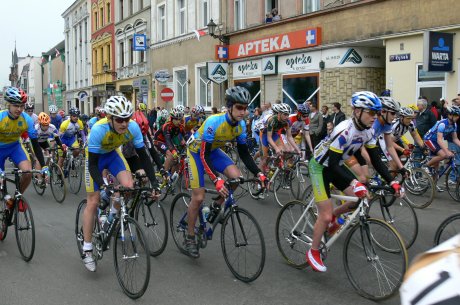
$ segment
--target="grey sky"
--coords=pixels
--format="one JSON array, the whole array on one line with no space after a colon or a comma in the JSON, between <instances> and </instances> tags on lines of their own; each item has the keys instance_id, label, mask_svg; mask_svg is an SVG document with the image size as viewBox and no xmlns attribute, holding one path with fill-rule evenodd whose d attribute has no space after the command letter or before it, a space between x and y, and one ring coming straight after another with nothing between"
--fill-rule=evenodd
<instances>
[{"instance_id":1,"label":"grey sky","mask_svg":"<svg viewBox=\"0 0 460 305\"><path fill-rule=\"evenodd\" d=\"M16 0L12 1L4 0L0 0L0 11L2 15L0 19L0 27L2 30L2 46L0 49L0 88L9 84L8 78L10 70L11 60L11 55L16 41L16 46L19 57L24 57L28 55L40 57L42 52L46 52L64 39L64 21L61 15L76 0Z\"/></svg>"}]
</instances>

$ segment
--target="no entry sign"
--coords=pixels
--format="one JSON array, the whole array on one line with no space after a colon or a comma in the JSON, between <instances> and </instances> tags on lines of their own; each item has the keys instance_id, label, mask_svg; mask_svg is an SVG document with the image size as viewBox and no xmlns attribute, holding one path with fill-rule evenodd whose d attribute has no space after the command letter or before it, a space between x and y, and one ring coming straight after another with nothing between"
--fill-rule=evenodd
<instances>
[{"instance_id":1,"label":"no entry sign","mask_svg":"<svg viewBox=\"0 0 460 305\"><path fill-rule=\"evenodd\" d=\"M172 89L168 88L163 88L160 93L160 97L161 97L163 101L168 102L172 101L174 97L174 93Z\"/></svg>"}]
</instances>

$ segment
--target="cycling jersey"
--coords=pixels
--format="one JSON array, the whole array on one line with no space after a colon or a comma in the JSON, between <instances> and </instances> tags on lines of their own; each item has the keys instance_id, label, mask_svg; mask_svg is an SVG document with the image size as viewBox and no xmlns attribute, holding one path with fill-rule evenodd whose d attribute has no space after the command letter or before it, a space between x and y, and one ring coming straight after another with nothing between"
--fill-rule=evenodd
<instances>
[{"instance_id":1,"label":"cycling jersey","mask_svg":"<svg viewBox=\"0 0 460 305\"><path fill-rule=\"evenodd\" d=\"M92 117L88 122L88 128L91 129L98 120L98 118L96 117Z\"/></svg>"},{"instance_id":2,"label":"cycling jersey","mask_svg":"<svg viewBox=\"0 0 460 305\"><path fill-rule=\"evenodd\" d=\"M19 138L22 133L26 131L31 139L37 139L37 133L34 127L33 120L28 114L22 112L18 119L14 120L8 114L8 110L0 111L0 148L12 147L14 143L19 143Z\"/></svg>"},{"instance_id":3,"label":"cycling jersey","mask_svg":"<svg viewBox=\"0 0 460 305\"><path fill-rule=\"evenodd\" d=\"M457 128L457 124L456 123L450 124L448 119L444 119L439 121L426 133L424 137L423 136L424 141L430 141L438 143L437 142L437 136L438 132L443 134L443 138L446 139L448 135L453 134L451 133L456 132Z\"/></svg>"},{"instance_id":4,"label":"cycling jersey","mask_svg":"<svg viewBox=\"0 0 460 305\"><path fill-rule=\"evenodd\" d=\"M256 131L261 131L265 128L268 118L270 118L273 114L273 110L271 109L267 110L266 110L257 121L254 126Z\"/></svg>"},{"instance_id":5,"label":"cycling jersey","mask_svg":"<svg viewBox=\"0 0 460 305\"><path fill-rule=\"evenodd\" d=\"M154 139L159 142L165 143L167 147L168 150L175 150L176 148L173 142L174 139L180 137L178 136L182 136L184 139L185 137L185 132L183 124L175 125L171 120L166 123L160 129L155 132Z\"/></svg>"},{"instance_id":6,"label":"cycling jersey","mask_svg":"<svg viewBox=\"0 0 460 305\"><path fill-rule=\"evenodd\" d=\"M391 134L392 130L392 125L390 124L386 124L383 118L377 118L374 122L373 126L369 129L373 131L373 134L374 138L368 143L368 147L374 147L376 146L379 139L384 138L380 136L383 136L385 134Z\"/></svg>"},{"instance_id":7,"label":"cycling jersey","mask_svg":"<svg viewBox=\"0 0 460 305\"><path fill-rule=\"evenodd\" d=\"M52 124L50 124L46 130L44 130L42 129L40 124L36 124L35 127L36 133L37 131L38 141L39 143L44 142L46 142L49 138L53 138L58 135L58 131L56 127Z\"/></svg>"},{"instance_id":8,"label":"cycling jersey","mask_svg":"<svg viewBox=\"0 0 460 305\"><path fill-rule=\"evenodd\" d=\"M293 137L297 137L295 136L299 135L301 130L308 131L309 129L309 118L303 119L297 114L291 114L289 117L289 119L291 127L291 133Z\"/></svg>"},{"instance_id":9,"label":"cycling jersey","mask_svg":"<svg viewBox=\"0 0 460 305\"><path fill-rule=\"evenodd\" d=\"M53 124L57 128L59 129L62 122L62 118L61 115L57 114L56 115L54 118L50 115L51 119L51 124Z\"/></svg>"},{"instance_id":10,"label":"cycling jersey","mask_svg":"<svg viewBox=\"0 0 460 305\"><path fill-rule=\"evenodd\" d=\"M82 122L79 118L78 121L74 123L69 119L65 120L67 121L62 122L62 123L59 130L62 135L61 138L66 139L73 139L78 133L79 132L83 130L83 124Z\"/></svg>"},{"instance_id":11,"label":"cycling jersey","mask_svg":"<svg viewBox=\"0 0 460 305\"><path fill-rule=\"evenodd\" d=\"M413 133L415 130L415 124L411 121L409 125L405 126L407 125L402 124L402 123L401 119L398 119L394 121L392 125L392 134L394 137L396 142L401 140L404 134L405 134L409 131L411 133Z\"/></svg>"},{"instance_id":12,"label":"cycling jersey","mask_svg":"<svg viewBox=\"0 0 460 305\"><path fill-rule=\"evenodd\" d=\"M185 132L188 133L197 131L194 129L198 129L201 126L204 121L204 119L200 117L196 117L194 120L190 114L189 116L185 116L184 121Z\"/></svg>"},{"instance_id":13,"label":"cycling jersey","mask_svg":"<svg viewBox=\"0 0 460 305\"><path fill-rule=\"evenodd\" d=\"M289 128L291 124L289 120L283 122L283 121L278 120L278 116L276 113L267 119L265 127L262 134L266 134L268 132L272 132L272 134L279 134Z\"/></svg>"}]
</instances>

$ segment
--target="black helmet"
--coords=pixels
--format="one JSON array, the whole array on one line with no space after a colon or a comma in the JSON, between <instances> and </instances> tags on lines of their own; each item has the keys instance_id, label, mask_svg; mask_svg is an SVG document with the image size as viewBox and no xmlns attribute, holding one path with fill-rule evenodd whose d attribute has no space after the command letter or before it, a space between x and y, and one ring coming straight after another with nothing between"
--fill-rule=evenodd
<instances>
[{"instance_id":1,"label":"black helmet","mask_svg":"<svg viewBox=\"0 0 460 305\"><path fill-rule=\"evenodd\" d=\"M239 86L234 86L236 87L231 87L227 89L225 94L227 103L227 107L231 107L234 103L245 104L249 104L251 99L250 93L249 92L246 88Z\"/></svg>"}]
</instances>

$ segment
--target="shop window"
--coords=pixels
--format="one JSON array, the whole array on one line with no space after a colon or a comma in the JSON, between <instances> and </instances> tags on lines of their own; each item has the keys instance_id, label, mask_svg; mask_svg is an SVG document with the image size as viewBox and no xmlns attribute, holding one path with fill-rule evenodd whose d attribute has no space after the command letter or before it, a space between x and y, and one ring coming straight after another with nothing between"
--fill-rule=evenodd
<instances>
[{"instance_id":1,"label":"shop window","mask_svg":"<svg viewBox=\"0 0 460 305\"><path fill-rule=\"evenodd\" d=\"M245 88L249 91L251 98L251 103L249 107L250 109L254 109L258 107L260 107L260 79L258 78L256 79L235 80L235 86L241 86Z\"/></svg>"},{"instance_id":2,"label":"shop window","mask_svg":"<svg viewBox=\"0 0 460 305\"><path fill-rule=\"evenodd\" d=\"M197 93L198 101L196 101L196 104L198 104L204 107L212 107L212 83L207 77L207 70L206 66L202 66L204 67L198 67L197 70L197 79L199 80L197 83Z\"/></svg>"},{"instance_id":3,"label":"shop window","mask_svg":"<svg viewBox=\"0 0 460 305\"><path fill-rule=\"evenodd\" d=\"M187 88L188 84L187 77L187 72L184 68L184 70L179 70L175 71L174 80L175 78L175 92L177 93L175 96L175 105L181 105L186 106L188 105L187 100Z\"/></svg>"},{"instance_id":4,"label":"shop window","mask_svg":"<svg viewBox=\"0 0 460 305\"><path fill-rule=\"evenodd\" d=\"M319 76L316 72L315 74L286 75L283 78L283 102L289 104L293 111L296 109L296 104L300 104L305 102L317 89L319 84ZM317 103L318 107L320 107L318 99L318 94L317 94L311 98L313 103Z\"/></svg>"}]
</instances>

